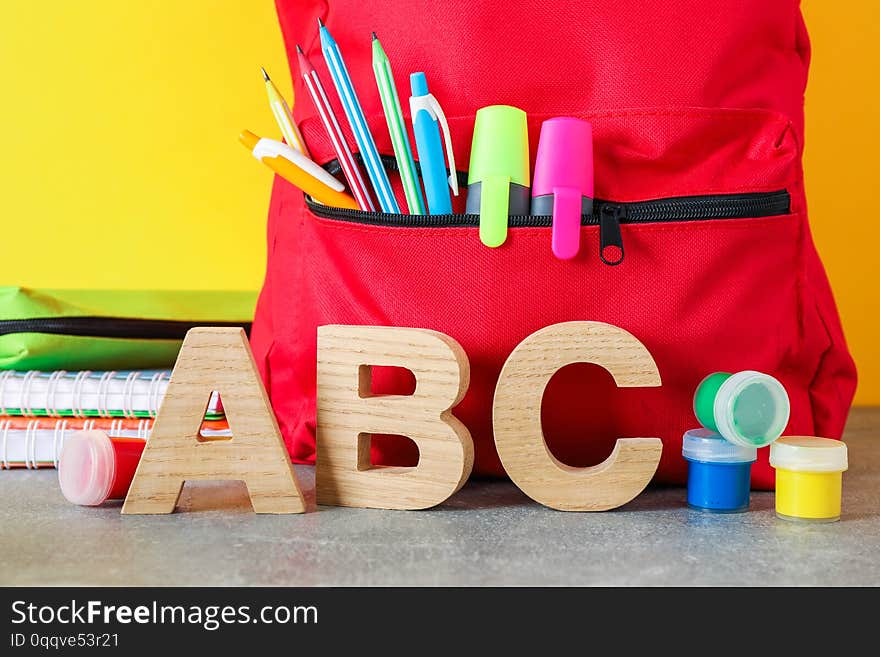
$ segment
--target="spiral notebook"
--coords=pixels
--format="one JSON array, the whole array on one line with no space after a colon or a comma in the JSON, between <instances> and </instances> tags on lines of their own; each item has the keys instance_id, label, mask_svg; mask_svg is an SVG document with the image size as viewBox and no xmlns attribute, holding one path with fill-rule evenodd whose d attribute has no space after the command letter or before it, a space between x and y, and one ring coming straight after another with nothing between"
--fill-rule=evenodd
<instances>
[{"instance_id":1,"label":"spiral notebook","mask_svg":"<svg viewBox=\"0 0 880 657\"><path fill-rule=\"evenodd\" d=\"M165 394L171 372L166 370L96 371L67 372L60 370L53 372L27 371L5 371L0 374L0 415L19 416L139 418L154 418ZM207 404L206 419L215 420L224 417L219 396L215 391Z\"/></svg>"},{"instance_id":2,"label":"spiral notebook","mask_svg":"<svg viewBox=\"0 0 880 657\"><path fill-rule=\"evenodd\" d=\"M0 469L25 468L32 469L56 467L65 440L76 431L98 429L106 431L111 438L147 439L154 420L143 418L34 418L0 416ZM232 435L225 420L204 421L199 434L205 438L226 438Z\"/></svg>"}]
</instances>

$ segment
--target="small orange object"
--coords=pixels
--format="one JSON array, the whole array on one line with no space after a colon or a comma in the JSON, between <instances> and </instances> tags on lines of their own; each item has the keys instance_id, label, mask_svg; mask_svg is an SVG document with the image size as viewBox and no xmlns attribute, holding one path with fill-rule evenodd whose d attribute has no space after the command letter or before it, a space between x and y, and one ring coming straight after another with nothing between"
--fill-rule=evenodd
<instances>
[{"instance_id":1,"label":"small orange object","mask_svg":"<svg viewBox=\"0 0 880 657\"><path fill-rule=\"evenodd\" d=\"M241 133L239 140L247 148L261 161L283 178L322 204L333 207L356 210L360 209L353 197L341 191L336 190L317 178L306 169L317 166L303 155L282 142L261 138L246 130ZM307 162L309 166L302 166Z\"/></svg>"}]
</instances>

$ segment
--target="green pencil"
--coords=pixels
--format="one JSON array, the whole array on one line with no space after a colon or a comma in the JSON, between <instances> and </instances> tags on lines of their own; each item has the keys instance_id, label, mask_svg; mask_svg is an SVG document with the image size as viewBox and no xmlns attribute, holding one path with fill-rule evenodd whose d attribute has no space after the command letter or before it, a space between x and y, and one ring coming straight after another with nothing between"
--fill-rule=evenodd
<instances>
[{"instance_id":1,"label":"green pencil","mask_svg":"<svg viewBox=\"0 0 880 657\"><path fill-rule=\"evenodd\" d=\"M398 167L410 215L421 215L425 214L425 207L403 116L389 61L374 31L372 35L372 64Z\"/></svg>"}]
</instances>

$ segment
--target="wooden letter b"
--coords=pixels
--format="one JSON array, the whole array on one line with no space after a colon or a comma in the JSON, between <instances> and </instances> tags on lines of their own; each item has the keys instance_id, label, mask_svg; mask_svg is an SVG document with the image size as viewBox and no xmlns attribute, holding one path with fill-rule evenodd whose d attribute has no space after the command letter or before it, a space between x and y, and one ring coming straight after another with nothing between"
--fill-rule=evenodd
<instances>
[{"instance_id":1,"label":"wooden letter b","mask_svg":"<svg viewBox=\"0 0 880 657\"><path fill-rule=\"evenodd\" d=\"M466 354L458 343L441 333L424 329L330 325L318 328L316 497L319 504L390 509L423 509L439 504L458 490L468 478L473 464L473 444L468 429L449 410L461 400L469 385L469 366ZM419 465L412 467L373 466L370 460L370 440L373 433L403 435L414 441L419 449ZM416 385L413 395L372 395L370 366L392 366L406 368L414 374Z\"/></svg>"}]
</instances>

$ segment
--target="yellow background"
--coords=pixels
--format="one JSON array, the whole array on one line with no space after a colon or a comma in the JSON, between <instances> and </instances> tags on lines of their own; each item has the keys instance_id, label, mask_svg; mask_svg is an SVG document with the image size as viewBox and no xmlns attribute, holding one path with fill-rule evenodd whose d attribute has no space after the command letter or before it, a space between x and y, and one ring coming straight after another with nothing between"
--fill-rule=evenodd
<instances>
[{"instance_id":1,"label":"yellow background","mask_svg":"<svg viewBox=\"0 0 880 657\"><path fill-rule=\"evenodd\" d=\"M277 132L267 108L258 66L265 66L285 95L291 88L272 0L2 0L0 31L0 123L3 133L0 161L0 213L5 237L0 258L0 284L65 287L258 289L265 265L264 227L271 176L235 140L242 127L271 136ZM804 9L813 44L813 64L807 98L807 186L814 233L837 296L848 338L860 369L859 403L880 403L880 342L876 337L879 308L880 219L876 197L880 151L880 91L876 73L880 58L880 13L874 0L827 1L805 0ZM89 254L105 250L125 264L102 265ZM15 246L16 231L41 245L39 251ZM152 248L140 248L147 238Z\"/></svg>"}]
</instances>

